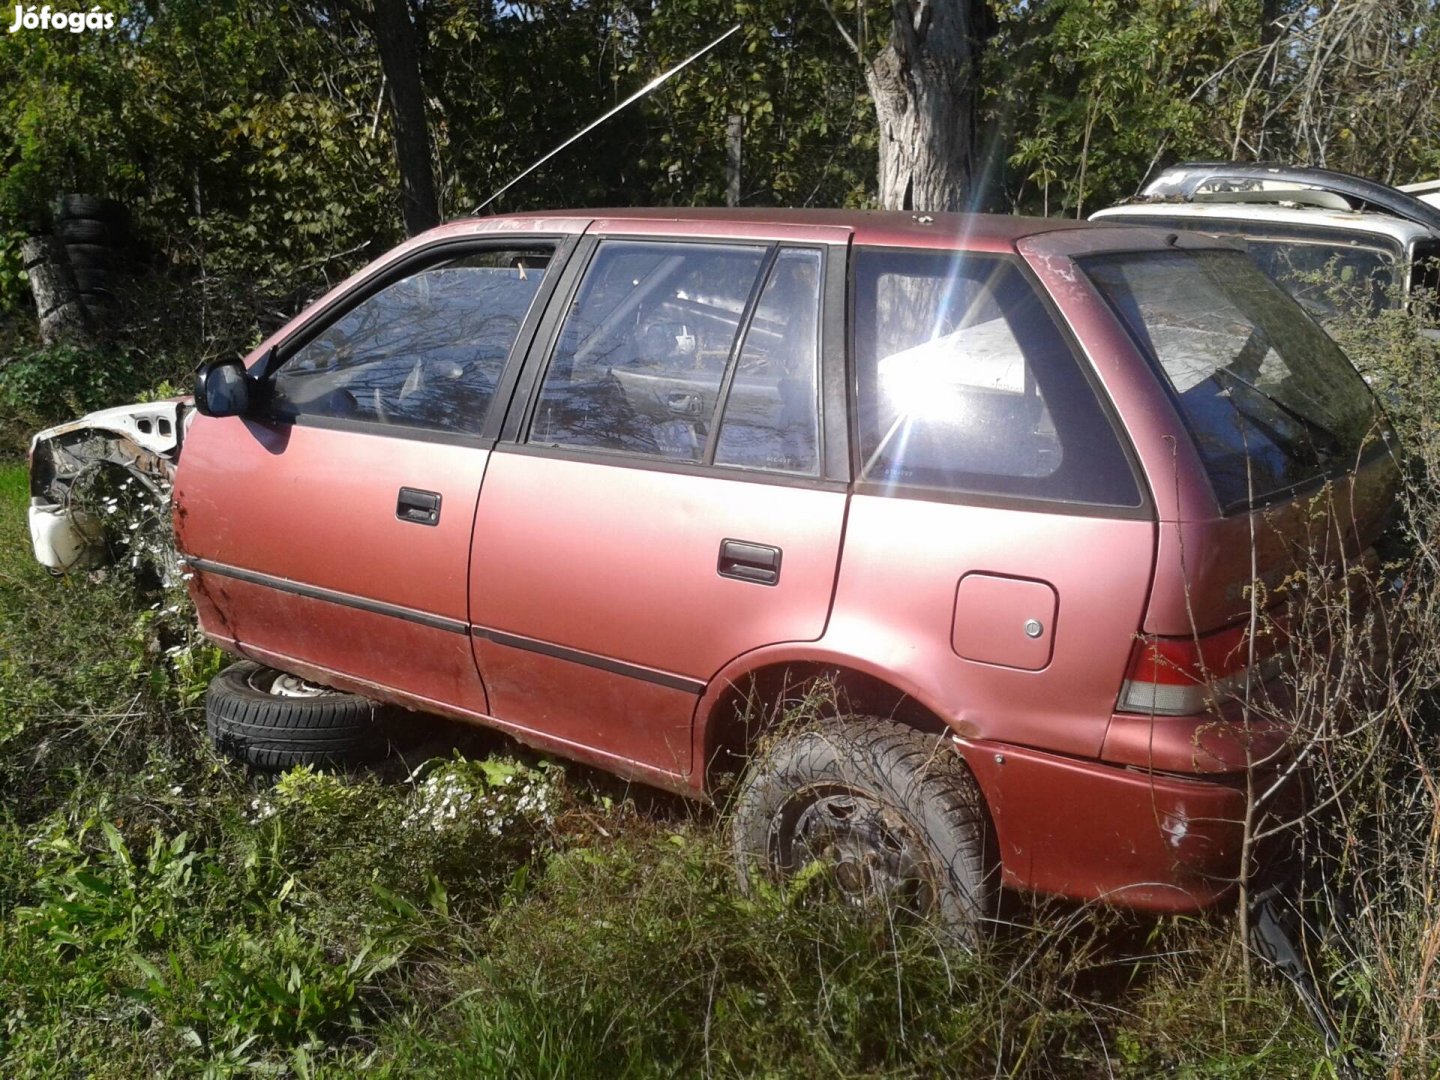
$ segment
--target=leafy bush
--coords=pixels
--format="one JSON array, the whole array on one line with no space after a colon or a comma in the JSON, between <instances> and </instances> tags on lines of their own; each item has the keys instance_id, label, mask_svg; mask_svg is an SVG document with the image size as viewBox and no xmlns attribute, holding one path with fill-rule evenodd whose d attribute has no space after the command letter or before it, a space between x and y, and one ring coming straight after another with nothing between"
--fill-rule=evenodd
<instances>
[{"instance_id":1,"label":"leafy bush","mask_svg":"<svg viewBox=\"0 0 1440 1080\"><path fill-rule=\"evenodd\" d=\"M31 426L45 426L107 405L124 403L139 389L136 374L123 359L103 351L63 345L33 348L11 357L0 369L0 408Z\"/></svg>"}]
</instances>

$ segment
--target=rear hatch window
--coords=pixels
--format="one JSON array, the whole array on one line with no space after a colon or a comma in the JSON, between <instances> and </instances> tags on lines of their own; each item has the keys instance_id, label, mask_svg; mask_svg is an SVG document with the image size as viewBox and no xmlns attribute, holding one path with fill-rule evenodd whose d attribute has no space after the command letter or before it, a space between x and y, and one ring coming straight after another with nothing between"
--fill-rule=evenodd
<instances>
[{"instance_id":1,"label":"rear hatch window","mask_svg":"<svg viewBox=\"0 0 1440 1080\"><path fill-rule=\"evenodd\" d=\"M1266 503L1321 479L1355 470L1363 456L1384 446L1385 423L1372 392L1339 348L1285 293L1238 252L1175 250L1098 256L1080 260L1083 269L1163 375L1199 451L1224 513Z\"/></svg>"}]
</instances>

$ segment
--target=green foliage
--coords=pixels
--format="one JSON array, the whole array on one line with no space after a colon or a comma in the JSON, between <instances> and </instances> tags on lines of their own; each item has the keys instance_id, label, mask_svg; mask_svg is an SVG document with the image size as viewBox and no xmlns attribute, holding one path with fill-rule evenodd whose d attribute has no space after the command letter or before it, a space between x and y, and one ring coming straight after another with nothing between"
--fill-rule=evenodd
<instances>
[{"instance_id":1,"label":"green foliage","mask_svg":"<svg viewBox=\"0 0 1440 1080\"><path fill-rule=\"evenodd\" d=\"M108 5L123 15L115 31L80 34L17 33L0 39L0 71L7 75L0 101L0 158L8 162L0 178L0 311L22 309L15 255L21 236L50 228L55 199L63 192L96 192L129 204L151 260L190 286L183 303L166 309L204 336L214 290L233 291L233 283L268 300L314 284L315 274L352 269L355 250L377 254L399 235L388 214L395 188L385 135L374 122L374 59L335 37L304 8L231 0L219 4L131 2Z\"/></svg>"},{"instance_id":2,"label":"green foliage","mask_svg":"<svg viewBox=\"0 0 1440 1080\"><path fill-rule=\"evenodd\" d=\"M724 5L691 0L662 5L643 22L628 69L634 82L671 65L730 26L739 23L742 31L677 79L673 87L656 95L647 110L649 136L639 163L653 168L652 197L661 203L723 205L725 197L726 130L729 116L739 116L743 133L741 205L816 206L857 206L873 200L875 166L874 117L859 65L822 5L785 0L735 0Z\"/></svg>"},{"instance_id":3,"label":"green foliage","mask_svg":"<svg viewBox=\"0 0 1440 1080\"><path fill-rule=\"evenodd\" d=\"M81 415L89 411L130 400L145 383L146 373L136 371L125 358L104 350L62 345L51 347L35 347L13 356L0 369L0 420L8 420L22 430L39 428Z\"/></svg>"},{"instance_id":4,"label":"green foliage","mask_svg":"<svg viewBox=\"0 0 1440 1080\"><path fill-rule=\"evenodd\" d=\"M156 833L142 850L134 850L116 825L98 813L72 832L55 821L33 849L37 856L30 902L13 909L10 931L0 937L0 973L25 975L18 987L30 988L11 1003L12 1024L0 1045L0 1059L24 1060L32 1032L22 1021L42 1017L57 996L74 1007L112 1007L129 1000L130 1023L139 1031L157 1028L207 1059L233 1065L256 1041L282 1049L309 1044L334 1029L352 1027L362 1013L361 991L396 963L404 949L366 937L356 946L325 942L303 930L292 879L275 888L261 874L234 878L214 853L195 849L187 832L168 837Z\"/></svg>"},{"instance_id":5,"label":"green foliage","mask_svg":"<svg viewBox=\"0 0 1440 1080\"><path fill-rule=\"evenodd\" d=\"M1206 123L1214 107L1199 91L1221 63L1244 43L1236 28L1245 26L1244 4L1225 5L1219 21L1207 7L1182 0L1099 0L1050 0L1041 4L1009 4L1002 20L1003 32L987 60L999 146L1011 169L1011 203L1027 212L1081 214L1098 209L1133 193L1162 153L1166 161L1221 153Z\"/></svg>"}]
</instances>

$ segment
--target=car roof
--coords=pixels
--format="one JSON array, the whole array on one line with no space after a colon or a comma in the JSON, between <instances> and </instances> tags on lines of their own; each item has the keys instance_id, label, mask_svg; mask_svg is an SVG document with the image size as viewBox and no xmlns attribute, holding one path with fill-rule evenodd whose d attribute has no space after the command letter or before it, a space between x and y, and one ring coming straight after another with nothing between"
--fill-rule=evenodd
<instances>
[{"instance_id":1,"label":"car roof","mask_svg":"<svg viewBox=\"0 0 1440 1080\"><path fill-rule=\"evenodd\" d=\"M990 214L936 213L866 210L758 208L606 208L550 211L462 218L442 226L436 232L458 235L497 232L548 231L579 233L593 226L599 229L664 233L667 226L681 224L688 231L719 238L729 235L744 236L773 229L843 230L861 245L972 250L991 252L1013 252L1018 240L1062 231L1092 235L1096 250L1115 247L1115 229L1081 220ZM1067 246L1090 246L1077 237Z\"/></svg>"},{"instance_id":2,"label":"car roof","mask_svg":"<svg viewBox=\"0 0 1440 1080\"><path fill-rule=\"evenodd\" d=\"M1156 219L1193 221L1193 228L1200 230L1218 223L1231 222L1245 226L1248 233L1255 224L1277 224L1306 226L1353 234L1380 234L1404 246L1414 240L1432 237L1431 231L1422 225L1384 213L1331 210L1320 208L1244 202L1231 203L1215 202L1146 201L1109 207L1090 215L1093 222L1114 222L1122 219L1148 222Z\"/></svg>"}]
</instances>

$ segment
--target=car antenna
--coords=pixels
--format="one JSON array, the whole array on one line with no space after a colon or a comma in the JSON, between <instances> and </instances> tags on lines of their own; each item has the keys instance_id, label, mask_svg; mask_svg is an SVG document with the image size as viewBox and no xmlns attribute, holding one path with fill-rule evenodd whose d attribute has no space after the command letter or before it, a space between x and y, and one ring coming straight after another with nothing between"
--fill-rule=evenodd
<instances>
[{"instance_id":1,"label":"car antenna","mask_svg":"<svg viewBox=\"0 0 1440 1080\"><path fill-rule=\"evenodd\" d=\"M653 79L638 91L544 155L479 204L471 214L477 214L525 177L585 135L657 88L673 76L738 31L742 24L737 23L724 33L674 67Z\"/></svg>"}]
</instances>

